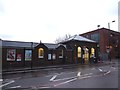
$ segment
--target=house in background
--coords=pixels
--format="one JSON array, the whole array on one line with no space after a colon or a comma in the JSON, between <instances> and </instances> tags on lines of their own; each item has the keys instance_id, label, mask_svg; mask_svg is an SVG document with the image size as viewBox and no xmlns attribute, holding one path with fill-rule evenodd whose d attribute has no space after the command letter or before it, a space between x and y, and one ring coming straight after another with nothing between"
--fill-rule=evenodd
<instances>
[{"instance_id":1,"label":"house in background","mask_svg":"<svg viewBox=\"0 0 120 90\"><path fill-rule=\"evenodd\" d=\"M109 56L114 59L116 58L120 58L120 32L115 31L105 28L101 28L96 30L95 30L81 34L79 35L82 36L83 36L87 38L95 41L98 42L98 46L99 50L98 50L102 60L108 60Z\"/></svg>"}]
</instances>

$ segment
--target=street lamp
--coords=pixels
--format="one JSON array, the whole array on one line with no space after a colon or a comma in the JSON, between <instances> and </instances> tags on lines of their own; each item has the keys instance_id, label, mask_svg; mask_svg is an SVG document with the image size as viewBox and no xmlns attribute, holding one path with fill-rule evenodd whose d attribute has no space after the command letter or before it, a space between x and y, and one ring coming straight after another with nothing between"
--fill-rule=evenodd
<instances>
[{"instance_id":1,"label":"street lamp","mask_svg":"<svg viewBox=\"0 0 120 90\"><path fill-rule=\"evenodd\" d=\"M108 29L110 29L110 23L116 22L115 21L114 19L113 21L108 23Z\"/></svg>"},{"instance_id":2,"label":"street lamp","mask_svg":"<svg viewBox=\"0 0 120 90\"><path fill-rule=\"evenodd\" d=\"M110 40L112 36L112 35L109 31L108 35L109 43L108 41L108 46L106 50L106 51L108 54L108 58L111 62L111 58L110 54L112 47L110 44ZM110 23L116 22L115 21L114 19L113 21L108 23L108 29L110 29Z\"/></svg>"}]
</instances>

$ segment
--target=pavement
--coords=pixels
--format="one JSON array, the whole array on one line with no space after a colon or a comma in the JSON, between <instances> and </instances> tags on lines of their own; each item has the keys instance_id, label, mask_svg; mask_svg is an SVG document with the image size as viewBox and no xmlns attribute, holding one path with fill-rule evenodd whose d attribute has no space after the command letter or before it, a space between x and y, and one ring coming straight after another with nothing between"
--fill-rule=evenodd
<instances>
[{"instance_id":1,"label":"pavement","mask_svg":"<svg viewBox=\"0 0 120 90\"><path fill-rule=\"evenodd\" d=\"M62 67L63 68L68 68L80 66L87 65L105 65L114 64L114 63L118 61L116 60L112 60L111 62L109 61L104 61L93 64L68 64L64 65L66 64L62 65L57 65L49 66L35 67L30 68L32 67L25 68L21 68L11 69L3 70L2 72L3 76L5 74L9 74L22 73L32 72L37 71L43 69L41 70L45 69L43 70L50 69L56 69L57 68L58 69Z\"/></svg>"}]
</instances>

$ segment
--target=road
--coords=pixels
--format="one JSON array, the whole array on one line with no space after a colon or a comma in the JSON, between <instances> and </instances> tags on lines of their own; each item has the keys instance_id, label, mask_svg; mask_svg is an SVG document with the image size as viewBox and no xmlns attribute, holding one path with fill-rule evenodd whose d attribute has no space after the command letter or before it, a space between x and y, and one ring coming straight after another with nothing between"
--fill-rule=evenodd
<instances>
[{"instance_id":1,"label":"road","mask_svg":"<svg viewBox=\"0 0 120 90\"><path fill-rule=\"evenodd\" d=\"M33 90L47 88L118 88L118 65L119 65L116 61L115 63L111 63L106 65L80 65L75 67L63 68L64 67L56 68L50 68L36 71L32 72L17 74L12 74L4 75L3 77L4 79L2 85L0 85L0 88L4 89L2 90L7 90L7 89L11 90L16 89L14 90L18 89L23 90L21 89L30 90L30 89Z\"/></svg>"}]
</instances>

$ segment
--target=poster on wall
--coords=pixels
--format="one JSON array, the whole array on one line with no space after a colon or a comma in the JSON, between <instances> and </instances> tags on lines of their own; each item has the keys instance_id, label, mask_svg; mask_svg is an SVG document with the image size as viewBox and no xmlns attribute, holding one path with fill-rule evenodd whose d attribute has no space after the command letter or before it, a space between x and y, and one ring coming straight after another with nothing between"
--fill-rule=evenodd
<instances>
[{"instance_id":1,"label":"poster on wall","mask_svg":"<svg viewBox=\"0 0 120 90\"><path fill-rule=\"evenodd\" d=\"M31 61L32 57L32 50L25 50L25 61Z\"/></svg>"},{"instance_id":2,"label":"poster on wall","mask_svg":"<svg viewBox=\"0 0 120 90\"><path fill-rule=\"evenodd\" d=\"M17 61L21 61L21 54L17 54Z\"/></svg>"},{"instance_id":3,"label":"poster on wall","mask_svg":"<svg viewBox=\"0 0 120 90\"><path fill-rule=\"evenodd\" d=\"M8 49L7 52L7 61L15 61L16 50L14 49Z\"/></svg>"}]
</instances>

